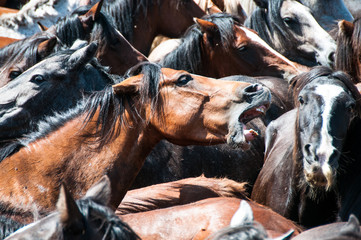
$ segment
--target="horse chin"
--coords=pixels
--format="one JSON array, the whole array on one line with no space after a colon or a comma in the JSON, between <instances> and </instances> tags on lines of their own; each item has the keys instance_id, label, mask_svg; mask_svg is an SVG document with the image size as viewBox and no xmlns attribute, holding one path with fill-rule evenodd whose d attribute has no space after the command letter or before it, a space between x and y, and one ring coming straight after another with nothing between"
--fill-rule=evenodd
<instances>
[{"instance_id":1,"label":"horse chin","mask_svg":"<svg viewBox=\"0 0 361 240\"><path fill-rule=\"evenodd\" d=\"M331 189L335 181L334 182L335 178L336 175L334 170L327 164L323 164L322 167L317 166L317 167L312 168L314 169L310 171L304 170L305 177L306 181L311 187L316 188L325 188L327 191Z\"/></svg>"}]
</instances>

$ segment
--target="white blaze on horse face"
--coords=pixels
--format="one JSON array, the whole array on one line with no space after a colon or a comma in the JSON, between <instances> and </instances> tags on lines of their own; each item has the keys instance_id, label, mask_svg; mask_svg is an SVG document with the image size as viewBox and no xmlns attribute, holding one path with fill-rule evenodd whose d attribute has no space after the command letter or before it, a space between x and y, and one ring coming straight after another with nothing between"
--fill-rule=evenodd
<instances>
[{"instance_id":1,"label":"white blaze on horse face","mask_svg":"<svg viewBox=\"0 0 361 240\"><path fill-rule=\"evenodd\" d=\"M333 55L336 49L336 42L332 38L319 24L314 18L312 14L310 9L297 1L293 0L285 0L282 5L280 11L280 15L282 19L288 18L297 20L297 26L300 26L299 32L293 32L291 26L290 28L294 38L299 42L298 50L309 53L316 52L316 59L319 64L332 67L333 63Z\"/></svg>"},{"instance_id":2,"label":"white blaze on horse face","mask_svg":"<svg viewBox=\"0 0 361 240\"><path fill-rule=\"evenodd\" d=\"M320 139L320 144L317 150L316 148L316 153L319 159L320 164L324 173L330 171L328 164L323 163L327 163L332 153L334 152L335 148L332 144L333 137L329 133L329 127L330 127L329 123L332 116L332 108L335 101L340 94L344 91L342 87L333 85L322 85L317 87L316 88L315 93L321 96L324 102L322 114L322 123Z\"/></svg>"}]
</instances>

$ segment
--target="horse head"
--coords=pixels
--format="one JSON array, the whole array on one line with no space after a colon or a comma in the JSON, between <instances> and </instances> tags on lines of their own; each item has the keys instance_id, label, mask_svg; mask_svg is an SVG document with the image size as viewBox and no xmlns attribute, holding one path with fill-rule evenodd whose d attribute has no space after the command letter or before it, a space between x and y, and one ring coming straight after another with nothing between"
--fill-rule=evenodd
<instances>
[{"instance_id":1,"label":"horse head","mask_svg":"<svg viewBox=\"0 0 361 240\"><path fill-rule=\"evenodd\" d=\"M163 68L158 70L158 72L151 75L161 75L159 82L152 83L153 87L144 88L141 83L148 74L140 74L129 78L118 84L112 87L117 95L137 95L146 89L158 88L152 95L157 96L152 103L147 104L143 101L139 101L142 107L149 106L143 111L144 117L161 135L158 139L165 138L171 142L180 145L184 145L192 143L196 144L222 143L227 142L233 146L245 149L249 149L249 143L257 133L245 127L245 123L258 116L264 113L269 106L270 102L270 92L267 88L260 85L234 81L221 81L196 75L190 74L186 71ZM151 114L157 106L163 106L159 109L159 114ZM152 66L154 72L154 65L148 64L144 66ZM142 96L147 95L143 93Z\"/></svg>"},{"instance_id":2,"label":"horse head","mask_svg":"<svg viewBox=\"0 0 361 240\"><path fill-rule=\"evenodd\" d=\"M293 84L295 105L298 106L298 116L296 122L296 142L294 150L295 160L300 162L297 163L303 166L303 172L307 183L312 187L329 189L334 186L337 171L340 164L339 160L342 153L343 144L347 136L351 121L360 115L360 95L355 87L350 80L349 76L341 72L333 72L329 69L324 67L314 68L314 69L308 73L302 74L296 77Z\"/></svg>"},{"instance_id":3,"label":"horse head","mask_svg":"<svg viewBox=\"0 0 361 240\"><path fill-rule=\"evenodd\" d=\"M272 47L288 58L307 66L314 66L319 65L332 66L334 62L334 53L336 49L335 41L331 37L317 22L312 15L310 9L297 1L291 0L278 0L274 1L260 0L256 2L259 6L246 21L245 25L257 31L264 40Z\"/></svg>"},{"instance_id":4,"label":"horse head","mask_svg":"<svg viewBox=\"0 0 361 240\"><path fill-rule=\"evenodd\" d=\"M107 205L109 201L111 192L110 187L110 182L108 177L104 176L88 190L84 198L75 201L65 186L61 186L57 205L57 211L42 219L20 229L5 239L93 239L140 239L131 229L128 225L121 221Z\"/></svg>"}]
</instances>

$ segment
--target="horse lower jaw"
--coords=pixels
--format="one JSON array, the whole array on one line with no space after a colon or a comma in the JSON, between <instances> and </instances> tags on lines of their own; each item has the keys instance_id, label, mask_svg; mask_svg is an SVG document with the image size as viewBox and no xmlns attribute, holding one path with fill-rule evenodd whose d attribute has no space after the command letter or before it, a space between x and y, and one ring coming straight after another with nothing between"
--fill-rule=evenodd
<instances>
[{"instance_id":1,"label":"horse lower jaw","mask_svg":"<svg viewBox=\"0 0 361 240\"><path fill-rule=\"evenodd\" d=\"M250 149L251 144L250 141L254 140L254 138L259 135L258 134L255 130L251 129L247 129L245 125L241 124L237 124L233 130L232 133L229 134L227 138L227 143L233 148L241 148L242 150L246 150Z\"/></svg>"}]
</instances>

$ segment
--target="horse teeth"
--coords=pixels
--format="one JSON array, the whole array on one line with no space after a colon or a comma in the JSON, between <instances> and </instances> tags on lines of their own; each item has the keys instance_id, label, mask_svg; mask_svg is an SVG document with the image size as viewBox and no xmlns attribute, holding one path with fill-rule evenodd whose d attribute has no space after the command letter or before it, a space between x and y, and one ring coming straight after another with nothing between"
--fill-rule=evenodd
<instances>
[{"instance_id":1,"label":"horse teeth","mask_svg":"<svg viewBox=\"0 0 361 240\"><path fill-rule=\"evenodd\" d=\"M264 114L265 112L265 107L263 106L259 107L258 108L257 106L256 111L260 112Z\"/></svg>"}]
</instances>

